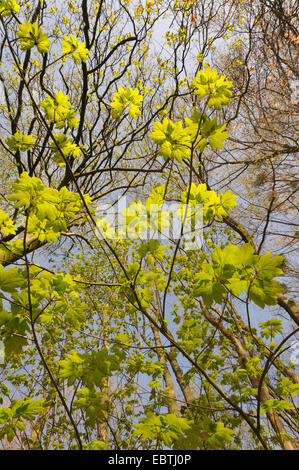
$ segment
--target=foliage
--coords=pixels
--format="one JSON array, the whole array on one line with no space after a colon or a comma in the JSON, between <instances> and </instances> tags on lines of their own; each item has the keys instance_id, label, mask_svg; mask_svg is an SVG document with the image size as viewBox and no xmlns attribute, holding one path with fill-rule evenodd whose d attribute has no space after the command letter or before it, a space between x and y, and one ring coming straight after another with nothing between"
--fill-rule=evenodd
<instances>
[{"instance_id":1,"label":"foliage","mask_svg":"<svg viewBox=\"0 0 299 470\"><path fill-rule=\"evenodd\" d=\"M37 23L30 24L26 19L24 25L20 24L17 34L19 38L19 44L23 50L28 50L36 46L40 53L47 53L51 42L47 39L48 37L47 33L43 33L41 29Z\"/></svg>"},{"instance_id":2,"label":"foliage","mask_svg":"<svg viewBox=\"0 0 299 470\"><path fill-rule=\"evenodd\" d=\"M241 2L206 3L203 9L196 1L153 1L138 5L133 2L65 2L58 11L55 2L0 1L0 25L3 36L0 49L1 197L0 222L0 346L4 345L4 363L0 365L0 448L105 450L110 449L296 449L298 377L289 353L298 332L299 314L295 301L287 296L295 288L289 247L297 236L285 234L278 227L284 224L293 228L294 169L288 158L299 149L293 130L295 104L289 101L289 115L270 87L269 70L280 71L286 88L290 88L285 76L295 77L294 61L298 37L291 13L279 14L286 24L276 31L277 12L255 0L248 5ZM160 51L154 36L164 21L169 22ZM268 27L277 33L286 55L281 59L274 36L269 44ZM222 46L229 49L225 57L220 54Z\"/></svg>"}]
</instances>

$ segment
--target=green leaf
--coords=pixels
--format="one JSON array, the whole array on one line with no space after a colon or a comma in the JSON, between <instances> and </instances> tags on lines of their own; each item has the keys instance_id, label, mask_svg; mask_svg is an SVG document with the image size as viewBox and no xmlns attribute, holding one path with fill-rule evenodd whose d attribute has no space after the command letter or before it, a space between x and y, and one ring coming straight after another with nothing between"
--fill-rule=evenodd
<instances>
[{"instance_id":1,"label":"green leaf","mask_svg":"<svg viewBox=\"0 0 299 470\"><path fill-rule=\"evenodd\" d=\"M4 424L9 419L13 416L13 412L12 412L11 408L7 407L2 407L4 408L0 408L0 424Z\"/></svg>"},{"instance_id":2,"label":"green leaf","mask_svg":"<svg viewBox=\"0 0 299 470\"><path fill-rule=\"evenodd\" d=\"M22 399L14 402L11 408L12 410L13 415L16 417L22 418L26 420L32 421L35 417L36 415L41 413L43 410L42 404L44 403L44 399L41 399L35 400L32 398L24 398Z\"/></svg>"},{"instance_id":3,"label":"green leaf","mask_svg":"<svg viewBox=\"0 0 299 470\"><path fill-rule=\"evenodd\" d=\"M85 43L80 41L76 37L71 34L68 38L68 36L64 36L64 39L60 42L63 47L63 48L61 52L64 54L70 54L73 58L74 62L80 64L83 62L86 62L88 56L89 50L85 47Z\"/></svg>"},{"instance_id":4,"label":"green leaf","mask_svg":"<svg viewBox=\"0 0 299 470\"><path fill-rule=\"evenodd\" d=\"M282 400L274 399L272 400L266 400L268 401L262 403L261 406L261 414L265 414L266 413L270 410L277 410L281 411L293 409L294 408L293 404L290 403L285 400Z\"/></svg>"},{"instance_id":5,"label":"green leaf","mask_svg":"<svg viewBox=\"0 0 299 470\"><path fill-rule=\"evenodd\" d=\"M90 442L84 445L84 448L85 446L87 450L106 450L108 449L107 445L108 444L103 441L97 440L93 440L95 441L90 441Z\"/></svg>"},{"instance_id":6,"label":"green leaf","mask_svg":"<svg viewBox=\"0 0 299 470\"><path fill-rule=\"evenodd\" d=\"M284 260L284 256L276 256L272 257L271 253L267 253L264 255L259 257L255 265L256 271L259 278L264 279L272 279L277 276L283 275L283 271L279 268Z\"/></svg>"},{"instance_id":7,"label":"green leaf","mask_svg":"<svg viewBox=\"0 0 299 470\"><path fill-rule=\"evenodd\" d=\"M223 446L226 442L231 442L233 438L234 432L232 429L226 428L222 422L218 422L214 424L215 428L215 429L211 436L207 439L207 443L211 448L212 449L216 449Z\"/></svg>"},{"instance_id":8,"label":"green leaf","mask_svg":"<svg viewBox=\"0 0 299 470\"><path fill-rule=\"evenodd\" d=\"M226 127L226 123L220 124L222 123L218 124L216 116L212 121L207 116L202 127L202 134L204 138L208 138L210 147L213 149L217 148L219 149L223 148L223 141L227 139L229 136L225 131Z\"/></svg>"},{"instance_id":9,"label":"green leaf","mask_svg":"<svg viewBox=\"0 0 299 470\"><path fill-rule=\"evenodd\" d=\"M119 119L121 114L128 108L129 115L132 119L136 119L136 115L141 115L141 111L140 108L143 101L143 97L139 93L137 88L133 89L130 87L124 88L126 87L119 87L117 93L113 93L113 100L110 105L112 109L112 117L118 119Z\"/></svg>"},{"instance_id":10,"label":"green leaf","mask_svg":"<svg viewBox=\"0 0 299 470\"><path fill-rule=\"evenodd\" d=\"M194 294L203 298L205 305L209 308L215 300L219 304L221 304L223 300L223 295L227 292L224 286L220 283L214 279L214 272L213 268L210 264L206 263L202 265L202 271L196 274L195 279L195 283Z\"/></svg>"},{"instance_id":11,"label":"green leaf","mask_svg":"<svg viewBox=\"0 0 299 470\"><path fill-rule=\"evenodd\" d=\"M13 12L15 13L19 13L20 9L20 6L19 6L17 1L15 0L1 0L0 3L0 16L5 17L9 17Z\"/></svg>"},{"instance_id":12,"label":"green leaf","mask_svg":"<svg viewBox=\"0 0 299 470\"><path fill-rule=\"evenodd\" d=\"M263 322L260 323L261 332L261 336L267 338L265 339L274 338L278 333L282 332L283 327L282 326L282 321L278 319L273 318L273 319Z\"/></svg>"},{"instance_id":13,"label":"green leaf","mask_svg":"<svg viewBox=\"0 0 299 470\"><path fill-rule=\"evenodd\" d=\"M172 447L177 439L185 433L190 427L190 423L187 419L178 417L173 414L168 414L156 416L152 413L148 413L146 417L141 419L139 423L134 426L135 430L133 434L137 436L141 435L143 439L149 439L150 441L154 441L158 440L164 444L168 447Z\"/></svg>"},{"instance_id":14,"label":"green leaf","mask_svg":"<svg viewBox=\"0 0 299 470\"><path fill-rule=\"evenodd\" d=\"M283 292L283 286L277 281L264 281L256 279L251 283L249 295L249 299L254 301L259 307L263 308L267 305L277 305L277 294Z\"/></svg>"},{"instance_id":15,"label":"green leaf","mask_svg":"<svg viewBox=\"0 0 299 470\"><path fill-rule=\"evenodd\" d=\"M79 120L76 116L75 112L70 103L68 99L68 95L64 95L60 89L59 92L52 98L45 98L40 104L46 115L47 120L55 124L58 129L65 127L67 124L71 129L77 126Z\"/></svg>"},{"instance_id":16,"label":"green leaf","mask_svg":"<svg viewBox=\"0 0 299 470\"><path fill-rule=\"evenodd\" d=\"M6 143L9 147L10 149L14 151L19 150L22 152L29 151L36 140L36 136L23 134L21 131L18 131L10 137L6 137Z\"/></svg>"},{"instance_id":17,"label":"green leaf","mask_svg":"<svg viewBox=\"0 0 299 470\"><path fill-rule=\"evenodd\" d=\"M50 44L51 44L46 33L43 33L40 27L36 22L32 24L25 20L25 23L19 25L19 31L17 31L17 35L19 38L19 43L23 51L24 50L28 50L35 46L36 46L40 53L47 53L49 49Z\"/></svg>"},{"instance_id":18,"label":"green leaf","mask_svg":"<svg viewBox=\"0 0 299 470\"><path fill-rule=\"evenodd\" d=\"M169 118L164 118L163 123L157 122L153 122L153 132L148 136L151 138L158 144L160 145L159 154L163 156L165 160L172 159L182 162L183 158L190 158L190 151L191 147L190 142L190 136L187 129L183 129L181 120L175 123L168 119Z\"/></svg>"},{"instance_id":19,"label":"green leaf","mask_svg":"<svg viewBox=\"0 0 299 470\"><path fill-rule=\"evenodd\" d=\"M231 81L226 80L226 76L218 74L217 70L212 70L209 65L205 65L205 70L200 70L194 79L192 83L194 89L194 93L202 98L209 96L207 103L209 107L213 107L218 110L222 109L223 106L228 104L230 100L232 93L230 90L233 84Z\"/></svg>"}]
</instances>

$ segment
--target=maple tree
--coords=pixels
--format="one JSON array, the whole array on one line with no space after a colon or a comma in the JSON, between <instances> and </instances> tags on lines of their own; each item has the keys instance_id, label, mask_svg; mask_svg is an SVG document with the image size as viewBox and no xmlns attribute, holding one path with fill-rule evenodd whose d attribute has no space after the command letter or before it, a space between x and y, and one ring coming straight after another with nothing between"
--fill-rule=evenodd
<instances>
[{"instance_id":1,"label":"maple tree","mask_svg":"<svg viewBox=\"0 0 299 470\"><path fill-rule=\"evenodd\" d=\"M197 1L107 2L69 1L58 8L54 2L2 0L0 6L2 38L0 76L2 88L0 108L1 137L0 284L0 331L5 356L0 368L0 439L2 448L103 450L108 449L297 449L298 415L295 397L299 390L296 365L288 351L298 336L299 310L293 298L289 245L273 238L274 217L284 211L285 218L277 224L287 224L294 208L292 185L280 186L282 162L299 149L284 110L271 101L277 90L257 90L258 77L251 77L252 62L262 51L271 62L277 50L276 39L269 43L265 23L268 14L281 19L276 9L265 11L256 0L249 9L242 1L207 2L203 10ZM118 230L99 209L113 205L119 196L127 195L131 201L122 211L122 230ZM296 54L296 37L291 11L284 9L285 23L293 25L289 37L287 68L296 75L291 56ZM184 223L195 227L199 208L202 222L201 246L187 243ZM258 176L266 170L264 195L252 192L252 178ZM160 51L155 50L155 34L167 22ZM179 237L167 231L176 216L180 223ZM272 122L267 128L261 124L262 117L252 118L252 108ZM266 61L258 71L269 81ZM283 134L278 134L274 120L283 122ZM258 47L252 47L253 34L259 35ZM285 60L278 54L274 69ZM296 116L296 103L292 103L291 116ZM287 170L294 177L292 164Z\"/></svg>"}]
</instances>

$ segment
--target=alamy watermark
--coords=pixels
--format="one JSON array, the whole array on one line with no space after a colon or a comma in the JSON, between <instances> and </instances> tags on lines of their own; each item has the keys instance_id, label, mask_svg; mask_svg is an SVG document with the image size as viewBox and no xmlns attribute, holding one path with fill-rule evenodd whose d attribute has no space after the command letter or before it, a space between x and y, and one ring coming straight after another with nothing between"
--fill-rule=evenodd
<instances>
[{"instance_id":1,"label":"alamy watermark","mask_svg":"<svg viewBox=\"0 0 299 470\"><path fill-rule=\"evenodd\" d=\"M0 365L3 365L5 361L4 347L4 343L1 339L0 342Z\"/></svg>"},{"instance_id":2,"label":"alamy watermark","mask_svg":"<svg viewBox=\"0 0 299 470\"><path fill-rule=\"evenodd\" d=\"M198 250L202 247L203 225L203 208L201 204L185 204L173 202L165 202L162 204L147 204L143 205L141 201L137 202L129 202L125 196L117 200L115 204L110 203L98 205L96 212L97 225L96 234L99 239L128 239L148 241L152 239L156 239L170 243L180 241L180 246L187 250Z\"/></svg>"}]
</instances>

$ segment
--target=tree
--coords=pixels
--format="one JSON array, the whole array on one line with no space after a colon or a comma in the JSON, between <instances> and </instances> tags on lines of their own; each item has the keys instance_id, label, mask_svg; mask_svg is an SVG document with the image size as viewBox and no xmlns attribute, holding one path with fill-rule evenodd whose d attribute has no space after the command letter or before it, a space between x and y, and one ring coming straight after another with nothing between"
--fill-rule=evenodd
<instances>
[{"instance_id":1,"label":"tree","mask_svg":"<svg viewBox=\"0 0 299 470\"><path fill-rule=\"evenodd\" d=\"M286 296L294 287L290 256L280 227L290 222L287 213L294 204L295 172L291 158L299 148L292 128L296 105L272 104L285 89L267 88L270 67L281 74L296 73L293 57L297 43L292 13L253 1L249 8L239 1L194 2L87 2L68 1L59 11L52 3L0 1L2 39L0 77L2 85L1 123L2 185L0 272L0 330L5 350L0 382L0 433L3 448L46 449L297 449L298 417L295 398L299 388L294 357L288 353L298 333L299 311L293 299ZM131 202L122 210L122 230L118 230L99 209L114 207L118 197L126 195ZM286 58L277 52L277 34L287 39ZM279 19L285 23L269 40L269 31ZM198 219L203 223L202 240L198 240ZM259 62L256 74L251 74L254 60ZM166 24L163 42L158 33ZM261 195L256 190L261 184L265 189ZM178 231L169 230L176 220ZM156 37L163 45L159 51Z\"/></svg>"}]
</instances>

